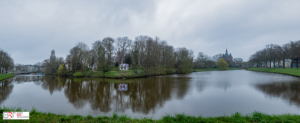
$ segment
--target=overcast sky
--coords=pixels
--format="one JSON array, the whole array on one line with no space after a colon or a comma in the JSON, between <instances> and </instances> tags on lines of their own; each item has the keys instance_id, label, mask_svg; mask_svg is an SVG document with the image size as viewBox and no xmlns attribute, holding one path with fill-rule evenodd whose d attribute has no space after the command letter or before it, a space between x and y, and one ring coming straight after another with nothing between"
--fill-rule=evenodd
<instances>
[{"instance_id":1,"label":"overcast sky","mask_svg":"<svg viewBox=\"0 0 300 123\"><path fill-rule=\"evenodd\" d=\"M0 0L0 48L6 51L10 54L16 63L27 64L34 64L50 57L51 52L54 48L57 57L66 57L70 49L75 46L78 42L83 42L90 46L94 41L102 39L109 36L114 38L126 36L133 40L140 35L146 35L152 37L158 37L176 48L181 47L185 47L194 51L196 57L199 51L211 56L220 53L224 53L227 48L234 58L243 58L245 62L249 59L250 55L263 48L268 44L272 43L280 45L284 44L290 41L300 40L300 0L294 0L202 0L111 0L103 1L97 0L93 1L57 0L16 1L12 0Z\"/></svg>"}]
</instances>

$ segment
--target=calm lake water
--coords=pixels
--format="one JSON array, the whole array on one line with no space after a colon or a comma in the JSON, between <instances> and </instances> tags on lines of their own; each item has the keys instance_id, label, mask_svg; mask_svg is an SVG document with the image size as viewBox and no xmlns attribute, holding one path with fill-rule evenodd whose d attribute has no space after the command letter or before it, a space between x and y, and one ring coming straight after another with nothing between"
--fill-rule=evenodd
<instances>
[{"instance_id":1,"label":"calm lake water","mask_svg":"<svg viewBox=\"0 0 300 123\"><path fill-rule=\"evenodd\" d=\"M73 114L98 116L99 115L106 115L111 116L114 112L118 114L125 114L133 118L142 118L147 117L157 119L167 114L182 113L197 116L219 116L230 115L239 112L245 115L255 111L259 111L270 114L280 114L285 113L300 114L300 78L291 76L272 73L255 72L243 70L233 70L229 71L218 71L198 72L187 74L159 76L146 78L121 80L94 78L72 79L74 78L63 78L54 76L26 75L19 75L0 84L0 106L12 107L16 106L29 110L34 106L38 111L47 112L59 113L68 115Z\"/></svg>"}]
</instances>

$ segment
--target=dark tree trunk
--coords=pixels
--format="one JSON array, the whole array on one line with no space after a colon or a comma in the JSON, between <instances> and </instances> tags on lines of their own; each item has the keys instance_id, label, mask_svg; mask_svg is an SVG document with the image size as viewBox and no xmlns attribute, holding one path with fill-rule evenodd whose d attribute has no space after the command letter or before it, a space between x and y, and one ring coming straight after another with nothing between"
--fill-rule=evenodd
<instances>
[{"instance_id":1,"label":"dark tree trunk","mask_svg":"<svg viewBox=\"0 0 300 123\"><path fill-rule=\"evenodd\" d=\"M296 57L293 57L293 62L294 60L293 64L296 64L296 68L298 68L297 62L298 64L297 54Z\"/></svg>"},{"instance_id":2,"label":"dark tree trunk","mask_svg":"<svg viewBox=\"0 0 300 123\"><path fill-rule=\"evenodd\" d=\"M276 68L275 63L275 57L274 59L274 63L273 61L274 68Z\"/></svg>"},{"instance_id":3,"label":"dark tree trunk","mask_svg":"<svg viewBox=\"0 0 300 123\"><path fill-rule=\"evenodd\" d=\"M292 66L294 62L294 57L292 55L290 64L291 68L294 66Z\"/></svg>"},{"instance_id":4,"label":"dark tree trunk","mask_svg":"<svg viewBox=\"0 0 300 123\"><path fill-rule=\"evenodd\" d=\"M283 68L285 68L285 59L283 57Z\"/></svg>"},{"instance_id":5,"label":"dark tree trunk","mask_svg":"<svg viewBox=\"0 0 300 123\"><path fill-rule=\"evenodd\" d=\"M297 60L296 64L297 62L297 69L298 67L298 61L299 63L298 54L296 60Z\"/></svg>"}]
</instances>

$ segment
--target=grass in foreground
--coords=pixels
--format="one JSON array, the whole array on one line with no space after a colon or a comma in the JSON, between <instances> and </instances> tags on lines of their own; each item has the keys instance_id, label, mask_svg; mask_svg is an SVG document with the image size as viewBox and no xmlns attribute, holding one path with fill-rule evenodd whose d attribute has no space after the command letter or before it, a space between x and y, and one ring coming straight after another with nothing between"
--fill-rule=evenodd
<instances>
[{"instance_id":1,"label":"grass in foreground","mask_svg":"<svg viewBox=\"0 0 300 123\"><path fill-rule=\"evenodd\" d=\"M16 76L13 74L0 74L0 81L2 81L11 77Z\"/></svg>"},{"instance_id":2,"label":"grass in foreground","mask_svg":"<svg viewBox=\"0 0 300 123\"><path fill-rule=\"evenodd\" d=\"M204 123L208 122L229 123L233 123L231 122L238 123L242 122L249 123L257 122L270 123L276 122L299 123L300 121L300 115L285 114L279 115L270 115L259 112L254 112L248 115L243 116L239 113L238 112L230 116L210 117L193 116L189 116L184 114L180 114L161 116L163 117L157 120L156 120L149 118L140 118L142 119L131 118L125 115L120 116L116 114L114 114L110 117L106 116L102 116L94 117L90 115L87 116L73 115L68 116L60 114L48 113L44 113L36 111L37 110L33 108L30 112L30 116L29 120L4 120L4 122L97 122L102 123L110 122L133 123L139 123L137 122L146 123L154 123L152 122L161 123L193 123L197 122ZM0 119L3 119L3 112L14 111L26 111L19 108L15 108L0 107Z\"/></svg>"},{"instance_id":3,"label":"grass in foreground","mask_svg":"<svg viewBox=\"0 0 300 123\"><path fill-rule=\"evenodd\" d=\"M247 70L254 71L267 72L278 73L287 74L291 75L300 76L300 69L294 68L250 68Z\"/></svg>"}]
</instances>

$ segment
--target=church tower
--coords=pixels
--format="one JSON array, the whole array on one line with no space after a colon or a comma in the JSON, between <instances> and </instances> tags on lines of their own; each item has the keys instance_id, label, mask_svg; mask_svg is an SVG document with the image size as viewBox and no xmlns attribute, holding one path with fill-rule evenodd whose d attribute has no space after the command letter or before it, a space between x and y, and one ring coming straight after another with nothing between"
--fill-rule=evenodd
<instances>
[{"instance_id":1,"label":"church tower","mask_svg":"<svg viewBox=\"0 0 300 123\"><path fill-rule=\"evenodd\" d=\"M55 51L53 50L51 51L50 60L50 64L55 63L56 58L55 53Z\"/></svg>"}]
</instances>

